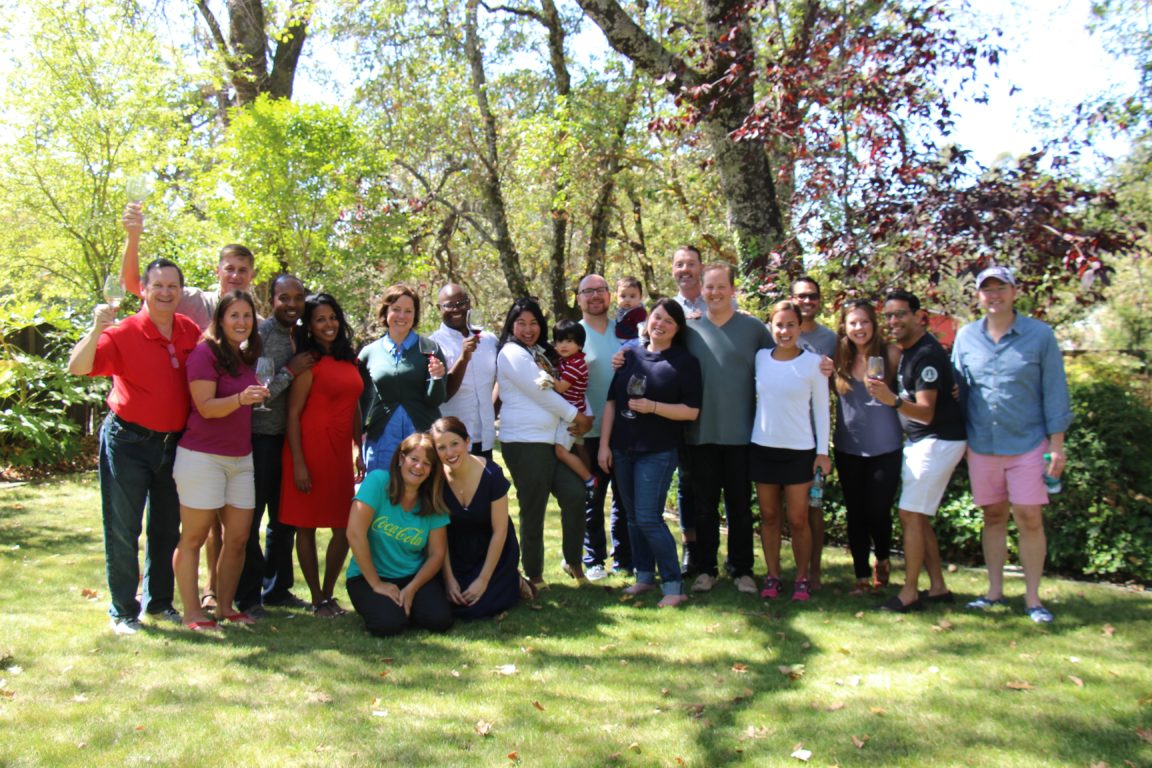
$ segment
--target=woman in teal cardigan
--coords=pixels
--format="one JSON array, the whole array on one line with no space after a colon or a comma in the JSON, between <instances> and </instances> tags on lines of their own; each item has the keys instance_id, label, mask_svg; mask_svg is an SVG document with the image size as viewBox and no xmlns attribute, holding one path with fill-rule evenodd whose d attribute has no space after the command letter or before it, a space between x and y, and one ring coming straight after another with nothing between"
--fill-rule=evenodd
<instances>
[{"instance_id":1,"label":"woman in teal cardigan","mask_svg":"<svg viewBox=\"0 0 1152 768\"><path fill-rule=\"evenodd\" d=\"M436 351L429 353L421 350L422 338L413 330L419 325L420 299L413 289L398 283L385 290L378 315L387 330L384 336L361 349L359 356L368 376L363 409L366 414L363 453L367 470L388 469L394 452L404 438L413 433L427 431L440 414L439 407L447 398L446 369L442 351L426 337L423 342Z\"/></svg>"}]
</instances>

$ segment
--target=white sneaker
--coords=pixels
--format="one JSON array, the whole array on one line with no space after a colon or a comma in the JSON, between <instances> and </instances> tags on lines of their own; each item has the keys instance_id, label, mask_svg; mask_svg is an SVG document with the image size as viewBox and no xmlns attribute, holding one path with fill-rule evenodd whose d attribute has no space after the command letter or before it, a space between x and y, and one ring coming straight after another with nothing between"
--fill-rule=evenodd
<instances>
[{"instance_id":1,"label":"white sneaker","mask_svg":"<svg viewBox=\"0 0 1152 768\"><path fill-rule=\"evenodd\" d=\"M734 580L734 584L737 590L742 593L757 595L759 591L753 578L748 575L738 577Z\"/></svg>"},{"instance_id":2,"label":"white sneaker","mask_svg":"<svg viewBox=\"0 0 1152 768\"><path fill-rule=\"evenodd\" d=\"M591 581L598 581L608 577L610 575L603 565L592 565L585 570L585 577Z\"/></svg>"},{"instance_id":3,"label":"white sneaker","mask_svg":"<svg viewBox=\"0 0 1152 768\"><path fill-rule=\"evenodd\" d=\"M691 592L708 592L712 590L716 582L716 578L706 573L698 575L691 588Z\"/></svg>"},{"instance_id":4,"label":"white sneaker","mask_svg":"<svg viewBox=\"0 0 1152 768\"><path fill-rule=\"evenodd\" d=\"M142 629L142 625L138 618L120 617L113 617L110 621L110 626L113 632L118 635L133 635Z\"/></svg>"}]
</instances>

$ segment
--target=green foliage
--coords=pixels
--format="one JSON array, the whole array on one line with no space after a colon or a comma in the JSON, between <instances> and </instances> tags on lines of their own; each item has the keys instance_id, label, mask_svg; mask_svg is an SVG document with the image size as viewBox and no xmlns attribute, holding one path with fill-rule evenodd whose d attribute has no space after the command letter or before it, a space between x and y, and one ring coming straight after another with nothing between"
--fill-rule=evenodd
<instances>
[{"instance_id":1,"label":"green foliage","mask_svg":"<svg viewBox=\"0 0 1152 768\"><path fill-rule=\"evenodd\" d=\"M299 273L314 288L324 287L343 297L358 295L381 265L401 260L408 203L395 204L382 180L385 157L375 149L355 113L320 105L302 105L261 95L252 105L232 110L228 136L218 150L218 163L199 180L207 211L232 238L249 246L258 254L258 270L267 277L281 269Z\"/></svg>"},{"instance_id":2,"label":"green foliage","mask_svg":"<svg viewBox=\"0 0 1152 768\"><path fill-rule=\"evenodd\" d=\"M159 43L133 11L109 0L67 1L57 3L35 2L20 5L28 23L8 29L9 47L22 58L8 71L0 111L0 132L7 138L0 145L0 214L6 222L0 236L0 283L22 296L96 297L105 276L113 271L122 238L117 222L125 197L125 176L146 171L170 174L183 151L195 113L202 106L182 78L179 64L164 60Z\"/></svg>"},{"instance_id":3,"label":"green foliage","mask_svg":"<svg viewBox=\"0 0 1152 768\"><path fill-rule=\"evenodd\" d=\"M78 425L67 416L71 405L99 402L99 385L68 374L66 368L67 351L78 336L78 324L83 320L60 310L11 301L0 304L0 466L33 466L48 465L72 458L79 451ZM43 337L45 352L43 356L25 351L15 343L17 334Z\"/></svg>"}]
</instances>

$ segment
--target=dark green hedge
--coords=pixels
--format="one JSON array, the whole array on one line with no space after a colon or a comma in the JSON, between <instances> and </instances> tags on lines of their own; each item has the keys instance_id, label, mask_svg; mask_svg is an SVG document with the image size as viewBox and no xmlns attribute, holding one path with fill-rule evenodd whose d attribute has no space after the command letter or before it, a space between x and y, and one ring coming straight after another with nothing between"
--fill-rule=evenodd
<instances>
[{"instance_id":1,"label":"dark green hedge","mask_svg":"<svg viewBox=\"0 0 1152 768\"><path fill-rule=\"evenodd\" d=\"M1046 511L1049 571L1107 580L1152 583L1152 410L1118 384L1097 382L1070 386L1075 420L1065 440L1068 462L1063 481L1063 493L1056 495ZM981 511L971 502L965 465L961 465L953 479L936 520L936 530L945 560L981 565ZM846 541L843 507L839 489L833 482L828 491L830 541Z\"/></svg>"}]
</instances>

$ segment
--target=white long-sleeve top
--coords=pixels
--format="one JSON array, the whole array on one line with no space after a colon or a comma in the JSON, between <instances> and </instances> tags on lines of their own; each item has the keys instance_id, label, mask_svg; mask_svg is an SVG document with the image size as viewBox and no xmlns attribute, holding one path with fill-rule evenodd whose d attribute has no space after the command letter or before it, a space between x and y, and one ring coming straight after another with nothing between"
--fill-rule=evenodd
<instances>
[{"instance_id":1,"label":"white long-sleeve top","mask_svg":"<svg viewBox=\"0 0 1152 768\"><path fill-rule=\"evenodd\" d=\"M579 410L551 389L540 390L535 382L540 370L527 350L513 341L508 341L500 351L497 362L497 379L501 401L499 438L502 443L554 443L556 430L561 422L572 422Z\"/></svg>"},{"instance_id":2,"label":"white long-sleeve top","mask_svg":"<svg viewBox=\"0 0 1152 768\"><path fill-rule=\"evenodd\" d=\"M757 402L751 442L762 446L795 450L809 450L815 447L818 454L828 455L830 424L828 379L819 371L821 357L808 351L791 360L782 362L772 358L772 349L761 349L755 357L755 382Z\"/></svg>"}]
</instances>

